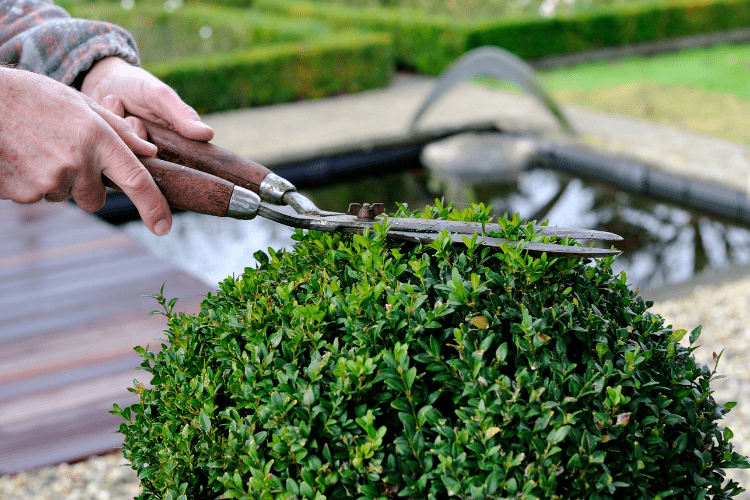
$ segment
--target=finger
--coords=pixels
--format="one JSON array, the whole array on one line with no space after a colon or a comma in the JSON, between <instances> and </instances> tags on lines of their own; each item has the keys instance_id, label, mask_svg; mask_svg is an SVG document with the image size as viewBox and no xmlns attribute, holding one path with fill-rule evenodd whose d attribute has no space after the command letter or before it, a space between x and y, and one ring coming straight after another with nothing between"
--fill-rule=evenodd
<instances>
[{"instance_id":1,"label":"finger","mask_svg":"<svg viewBox=\"0 0 750 500\"><path fill-rule=\"evenodd\" d=\"M119 186L135 205L141 218L149 229L158 236L162 236L168 233L171 228L172 222L171 212L166 200L156 185L152 177L143 165L124 147L125 155L114 155L110 153L103 160L104 167L101 172Z\"/></svg>"},{"instance_id":2,"label":"finger","mask_svg":"<svg viewBox=\"0 0 750 500\"><path fill-rule=\"evenodd\" d=\"M129 116L125 118L126 121L140 138L144 140L148 140L148 133L142 121L138 118L134 116Z\"/></svg>"},{"instance_id":3,"label":"finger","mask_svg":"<svg viewBox=\"0 0 750 500\"><path fill-rule=\"evenodd\" d=\"M128 125L131 127L138 137L145 141L148 141L148 135L145 127L138 118L131 116L126 117L124 105L120 99L113 95L108 95L102 99L100 105L117 116L124 118Z\"/></svg>"},{"instance_id":4,"label":"finger","mask_svg":"<svg viewBox=\"0 0 750 500\"><path fill-rule=\"evenodd\" d=\"M102 107L98 105L89 99L86 100L91 108L104 119L107 124L111 127L129 148L136 154L144 156L154 157L158 150L156 146L150 143L138 135L126 120Z\"/></svg>"},{"instance_id":5,"label":"finger","mask_svg":"<svg viewBox=\"0 0 750 500\"><path fill-rule=\"evenodd\" d=\"M48 202L62 202L71 197L70 193L56 192L52 193L48 193L44 195L44 200Z\"/></svg>"},{"instance_id":6,"label":"finger","mask_svg":"<svg viewBox=\"0 0 750 500\"><path fill-rule=\"evenodd\" d=\"M72 187L75 181L75 175L74 170L67 168L59 168L55 174L46 173L48 175L42 174L38 177L38 185L43 193L43 199L49 202L61 202L70 199Z\"/></svg>"},{"instance_id":7,"label":"finger","mask_svg":"<svg viewBox=\"0 0 750 500\"><path fill-rule=\"evenodd\" d=\"M126 117L125 116L125 110L122 101L113 95L107 95L101 100L100 105L112 113L122 118Z\"/></svg>"},{"instance_id":8,"label":"finger","mask_svg":"<svg viewBox=\"0 0 750 500\"><path fill-rule=\"evenodd\" d=\"M92 177L85 179L80 179L75 183L71 189L70 194L78 207L87 212L92 213L96 212L104 206L106 199L106 190L103 184L101 177L96 178Z\"/></svg>"}]
</instances>

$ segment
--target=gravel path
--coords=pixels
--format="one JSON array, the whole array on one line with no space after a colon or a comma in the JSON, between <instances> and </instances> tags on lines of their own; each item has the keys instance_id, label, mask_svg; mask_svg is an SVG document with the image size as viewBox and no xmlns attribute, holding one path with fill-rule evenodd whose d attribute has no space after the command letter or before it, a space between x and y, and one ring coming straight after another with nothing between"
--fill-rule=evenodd
<instances>
[{"instance_id":1,"label":"gravel path","mask_svg":"<svg viewBox=\"0 0 750 500\"><path fill-rule=\"evenodd\" d=\"M0 477L0 499L5 500L131 500L141 492L137 477L125 459L118 453L94 458L72 465L64 464L10 476Z\"/></svg>"}]
</instances>

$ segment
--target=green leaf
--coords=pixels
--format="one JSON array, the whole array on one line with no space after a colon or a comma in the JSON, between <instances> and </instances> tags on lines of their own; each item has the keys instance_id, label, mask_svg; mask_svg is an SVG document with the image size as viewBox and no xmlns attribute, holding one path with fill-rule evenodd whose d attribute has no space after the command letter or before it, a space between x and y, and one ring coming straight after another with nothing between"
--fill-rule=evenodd
<instances>
[{"instance_id":1,"label":"green leaf","mask_svg":"<svg viewBox=\"0 0 750 500\"><path fill-rule=\"evenodd\" d=\"M407 390L411 390L417 375L417 371L416 367L411 367L405 374L405 382L406 388Z\"/></svg>"},{"instance_id":2,"label":"green leaf","mask_svg":"<svg viewBox=\"0 0 750 500\"><path fill-rule=\"evenodd\" d=\"M310 385L306 390L303 396L303 403L305 406L309 406L315 402L315 396L312 385Z\"/></svg>"},{"instance_id":3,"label":"green leaf","mask_svg":"<svg viewBox=\"0 0 750 500\"><path fill-rule=\"evenodd\" d=\"M557 444L567 437L571 427L570 425L565 425L556 429L549 434L547 438L548 441L553 444Z\"/></svg>"},{"instance_id":4,"label":"green leaf","mask_svg":"<svg viewBox=\"0 0 750 500\"><path fill-rule=\"evenodd\" d=\"M673 425L685 422L685 418L680 415L674 414L670 414L665 417L664 422L665 424L669 425Z\"/></svg>"},{"instance_id":5,"label":"green leaf","mask_svg":"<svg viewBox=\"0 0 750 500\"><path fill-rule=\"evenodd\" d=\"M677 343L681 341L683 337L688 333L685 329L680 329L672 332L669 338L669 342Z\"/></svg>"},{"instance_id":6,"label":"green leaf","mask_svg":"<svg viewBox=\"0 0 750 500\"><path fill-rule=\"evenodd\" d=\"M569 460L567 464L566 469L571 470L576 470L581 469L582 465L579 453L575 453Z\"/></svg>"},{"instance_id":7,"label":"green leaf","mask_svg":"<svg viewBox=\"0 0 750 500\"><path fill-rule=\"evenodd\" d=\"M307 482L303 480L299 486L299 491L301 495L305 498L312 499L314 498L314 492L312 487Z\"/></svg>"},{"instance_id":8,"label":"green leaf","mask_svg":"<svg viewBox=\"0 0 750 500\"><path fill-rule=\"evenodd\" d=\"M677 454L684 452L687 446L688 436L687 434L682 434L677 437L677 438L674 443L674 449Z\"/></svg>"},{"instance_id":9,"label":"green leaf","mask_svg":"<svg viewBox=\"0 0 750 500\"><path fill-rule=\"evenodd\" d=\"M699 337L701 332L702 327L703 326L699 325L691 331L689 338L690 345L692 346Z\"/></svg>"},{"instance_id":10,"label":"green leaf","mask_svg":"<svg viewBox=\"0 0 750 500\"><path fill-rule=\"evenodd\" d=\"M654 416L647 416L641 421L641 425L646 426L650 425L654 423L658 422L658 418Z\"/></svg>"},{"instance_id":11,"label":"green leaf","mask_svg":"<svg viewBox=\"0 0 750 500\"><path fill-rule=\"evenodd\" d=\"M201 411L199 416L199 420L200 426L203 431L208 432L211 428L211 421L207 414L203 411Z\"/></svg>"},{"instance_id":12,"label":"green leaf","mask_svg":"<svg viewBox=\"0 0 750 500\"><path fill-rule=\"evenodd\" d=\"M448 491L448 496L460 495L462 492L460 483L451 477L445 476L441 476L442 481Z\"/></svg>"},{"instance_id":13,"label":"green leaf","mask_svg":"<svg viewBox=\"0 0 750 500\"><path fill-rule=\"evenodd\" d=\"M282 339L283 339L283 335L282 332L278 331L271 335L270 340L269 338L271 347L276 347L280 344Z\"/></svg>"},{"instance_id":14,"label":"green leaf","mask_svg":"<svg viewBox=\"0 0 750 500\"><path fill-rule=\"evenodd\" d=\"M300 491L298 486L295 480L291 478L287 478L286 483L286 491L294 495L299 495Z\"/></svg>"}]
</instances>

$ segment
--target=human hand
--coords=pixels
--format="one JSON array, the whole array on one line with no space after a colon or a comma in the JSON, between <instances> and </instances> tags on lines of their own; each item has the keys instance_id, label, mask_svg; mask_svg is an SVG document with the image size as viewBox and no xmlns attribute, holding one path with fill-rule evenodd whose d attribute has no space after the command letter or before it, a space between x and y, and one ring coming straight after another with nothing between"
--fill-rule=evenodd
<instances>
[{"instance_id":1,"label":"human hand","mask_svg":"<svg viewBox=\"0 0 750 500\"><path fill-rule=\"evenodd\" d=\"M143 139L147 139L146 130L138 118L143 118L174 130L185 137L199 141L210 141L215 133L210 127L201 121L197 112L183 101L173 89L142 68L131 65L119 57L108 57L97 62L88 72L81 86L81 91L110 111L126 119L136 133Z\"/></svg>"},{"instance_id":2,"label":"human hand","mask_svg":"<svg viewBox=\"0 0 750 500\"><path fill-rule=\"evenodd\" d=\"M134 154L154 157L157 148L139 137L124 119L112 113L77 91L47 77L26 71L0 66L0 199L9 199L18 203L35 203L43 198L49 201L62 201L71 196L81 208L89 212L98 211L104 204L106 194L102 174L113 181L130 197L148 228L157 235L166 234L171 227L172 220L169 206L150 175Z\"/></svg>"}]
</instances>

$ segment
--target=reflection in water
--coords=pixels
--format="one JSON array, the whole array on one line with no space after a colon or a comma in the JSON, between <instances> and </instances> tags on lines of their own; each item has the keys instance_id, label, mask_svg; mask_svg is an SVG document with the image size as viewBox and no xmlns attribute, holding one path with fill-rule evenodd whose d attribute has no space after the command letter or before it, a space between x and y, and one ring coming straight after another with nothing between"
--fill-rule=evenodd
<instances>
[{"instance_id":1,"label":"reflection in water","mask_svg":"<svg viewBox=\"0 0 750 500\"><path fill-rule=\"evenodd\" d=\"M709 268L719 268L750 263L750 231L693 212L625 193L601 184L586 182L548 170L536 169L521 173L517 184L470 186L450 190L467 194L467 199L453 201L458 209L472 202L492 203L495 214L517 213L530 220L549 220L551 225L596 229L614 232L626 238L615 246L623 252L614 263L615 271L624 270L632 287L648 289L689 280L696 272ZM258 250L290 248L292 229L260 218L248 222L183 213L175 215L173 230L167 237L156 238L139 222L124 225L125 230L160 256L212 284L256 264L253 254ZM345 211L350 202L384 202L389 213L396 210L395 202L406 203L413 209L418 209L442 196L444 192L434 190L425 170L417 169L377 178L369 178L303 192L324 210Z\"/></svg>"},{"instance_id":2,"label":"reflection in water","mask_svg":"<svg viewBox=\"0 0 750 500\"><path fill-rule=\"evenodd\" d=\"M625 241L615 245L624 252L615 262L614 269L625 271L631 286L641 288L652 288L687 281L697 272L707 268L719 268L750 263L750 230L729 225L693 212L625 193L599 184L586 184L578 178L568 178L553 171L537 169L525 172L519 178L517 191L508 195L491 195L492 188L482 187L482 192L487 194L497 214L517 212L528 219L547 220L554 226L581 227L612 231L624 237Z\"/></svg>"},{"instance_id":3,"label":"reflection in water","mask_svg":"<svg viewBox=\"0 0 750 500\"><path fill-rule=\"evenodd\" d=\"M291 248L293 243L291 239L292 229L259 217L248 221L214 217L191 213L178 213L173 216L173 227L168 236L158 237L149 232L145 225L139 221L126 224L122 227L129 235L141 243L157 256L172 263L178 267L212 285L224 280L227 276L241 274L245 267L255 267L257 263L253 254L259 250Z\"/></svg>"}]
</instances>

